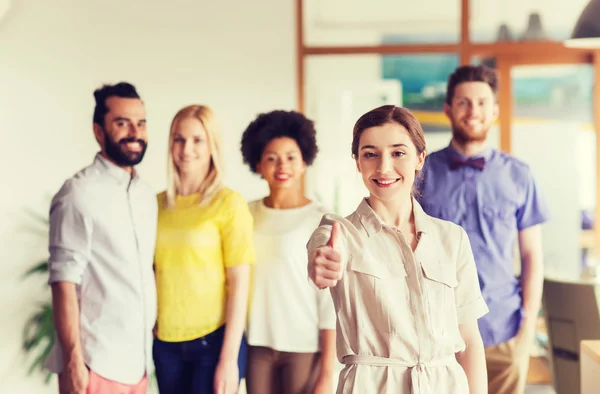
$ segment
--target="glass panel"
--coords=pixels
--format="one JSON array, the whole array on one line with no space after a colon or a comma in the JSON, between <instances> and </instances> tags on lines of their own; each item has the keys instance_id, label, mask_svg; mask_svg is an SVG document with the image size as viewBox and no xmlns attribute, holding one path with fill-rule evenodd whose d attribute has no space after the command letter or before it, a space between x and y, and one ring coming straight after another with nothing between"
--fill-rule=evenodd
<instances>
[{"instance_id":1,"label":"glass panel","mask_svg":"<svg viewBox=\"0 0 600 394\"><path fill-rule=\"evenodd\" d=\"M596 159L592 101L593 70L591 65L555 65L551 66L519 66L511 69L514 106L512 124L512 151L514 155L529 164L551 211L551 220L543 226L545 264L550 275L578 276L591 260L587 257L589 252L582 243L586 234L580 230L589 227L588 215L593 214L596 202L595 187L596 182L595 163Z\"/></svg>"},{"instance_id":2,"label":"glass panel","mask_svg":"<svg viewBox=\"0 0 600 394\"><path fill-rule=\"evenodd\" d=\"M573 0L567 3L559 0L508 0L500 1L478 0L470 0L471 9L470 22L470 38L472 42L485 43L500 41L525 41L556 40L561 41L569 38L577 20L583 9L590 0Z\"/></svg>"},{"instance_id":3,"label":"glass panel","mask_svg":"<svg viewBox=\"0 0 600 394\"><path fill-rule=\"evenodd\" d=\"M425 55L390 55L382 56L383 66L383 78L399 80L402 87L402 105L412 111L422 124L425 133L428 150L432 152L447 146L452 136L450 124L443 111L448 77L459 65L459 57L454 54L427 54ZM490 131L489 139L491 146L499 147L499 129L496 124Z\"/></svg>"},{"instance_id":4,"label":"glass panel","mask_svg":"<svg viewBox=\"0 0 600 394\"><path fill-rule=\"evenodd\" d=\"M423 0L416 2L393 0L372 0L368 2L361 0L304 0L303 4L304 44L308 46L350 46L375 45L395 43L413 44L436 43L458 43L460 35L460 0Z\"/></svg>"},{"instance_id":5,"label":"glass panel","mask_svg":"<svg viewBox=\"0 0 600 394\"><path fill-rule=\"evenodd\" d=\"M443 111L447 76L460 64L456 54L414 55L401 55L385 56L368 54L364 55L343 55L311 56L306 59L306 93L305 112L316 124L320 152L313 166L307 173L307 191L338 213L345 214L351 213L366 193L362 180L356 170L350 151L354 123L364 113L383 104L401 105L410 109L423 125L428 150L432 152L447 146L451 137L451 129ZM490 131L490 144L496 148L499 144L498 127Z\"/></svg>"},{"instance_id":6,"label":"glass panel","mask_svg":"<svg viewBox=\"0 0 600 394\"><path fill-rule=\"evenodd\" d=\"M383 104L402 105L402 86L398 81L382 79L382 59L380 55L329 55L327 56L313 56L306 58L305 114L316 122L319 152L313 165L307 170L306 181L307 193L339 214L348 215L356 208L362 198L368 194L351 156L352 127L360 115Z\"/></svg>"},{"instance_id":7,"label":"glass panel","mask_svg":"<svg viewBox=\"0 0 600 394\"><path fill-rule=\"evenodd\" d=\"M485 57L473 56L471 59L471 64L476 65L484 65L495 69L497 68L496 59L495 57Z\"/></svg>"}]
</instances>

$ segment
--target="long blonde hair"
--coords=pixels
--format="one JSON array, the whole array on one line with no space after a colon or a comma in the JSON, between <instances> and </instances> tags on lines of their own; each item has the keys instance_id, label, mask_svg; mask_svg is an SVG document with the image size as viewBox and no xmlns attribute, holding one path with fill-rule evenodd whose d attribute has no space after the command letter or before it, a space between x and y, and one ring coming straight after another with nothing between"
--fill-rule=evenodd
<instances>
[{"instance_id":1,"label":"long blonde hair","mask_svg":"<svg viewBox=\"0 0 600 394\"><path fill-rule=\"evenodd\" d=\"M170 130L168 152L167 177L166 203L167 207L175 206L175 200L180 184L180 177L174 162L172 152L175 132L180 121L186 118L191 118L198 119L201 123L205 131L211 157L211 161L208 173L205 178L201 183L199 191L201 195L200 204L205 204L211 201L214 196L223 188L223 171L220 136L220 128L213 111L208 106L202 105L191 105L180 109L173 119Z\"/></svg>"}]
</instances>

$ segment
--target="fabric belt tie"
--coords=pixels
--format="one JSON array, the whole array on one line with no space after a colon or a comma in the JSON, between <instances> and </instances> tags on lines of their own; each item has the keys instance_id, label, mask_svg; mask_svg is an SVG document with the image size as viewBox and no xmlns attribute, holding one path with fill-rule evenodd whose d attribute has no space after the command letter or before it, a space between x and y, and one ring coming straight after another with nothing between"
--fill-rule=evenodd
<instances>
[{"instance_id":1,"label":"fabric belt tie","mask_svg":"<svg viewBox=\"0 0 600 394\"><path fill-rule=\"evenodd\" d=\"M457 362L455 357L453 356L425 363L421 362L416 364L396 359L373 356L365 355L348 355L343 358L344 365L364 365L386 367L400 367L409 368L411 375L411 394L437 394L431 392L427 384L428 380L426 373L429 368L447 367Z\"/></svg>"}]
</instances>

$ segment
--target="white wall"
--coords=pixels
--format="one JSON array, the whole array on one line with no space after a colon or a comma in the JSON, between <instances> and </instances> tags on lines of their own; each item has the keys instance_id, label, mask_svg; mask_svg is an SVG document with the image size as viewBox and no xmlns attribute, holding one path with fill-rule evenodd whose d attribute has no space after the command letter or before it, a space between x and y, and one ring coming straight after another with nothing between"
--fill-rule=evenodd
<instances>
[{"instance_id":1,"label":"white wall","mask_svg":"<svg viewBox=\"0 0 600 394\"><path fill-rule=\"evenodd\" d=\"M305 111L308 117L314 120L317 131L317 140L319 152L313 165L307 171L306 186L307 194L338 214L345 215L352 213L362 198L369 194L355 168L350 151L354 123L364 113L382 104L381 96L390 96L386 103L400 105L402 100L400 82L393 80L381 80L381 55L367 55L343 55L311 56L306 59L306 78Z\"/></svg>"},{"instance_id":2,"label":"white wall","mask_svg":"<svg viewBox=\"0 0 600 394\"><path fill-rule=\"evenodd\" d=\"M581 272L580 228L581 224L580 208L581 180L582 173L578 171L576 157L582 154L578 151L578 138L581 133L578 122L554 121L533 123L514 126L512 132L512 153L530 166L542 195L549 207L551 219L542 226L545 273L550 276L577 278ZM560 165L555 165L560 158Z\"/></svg>"},{"instance_id":3,"label":"white wall","mask_svg":"<svg viewBox=\"0 0 600 394\"><path fill-rule=\"evenodd\" d=\"M247 198L255 198L266 192L265 186L242 165L239 147L241 133L247 124L257 113L277 108L292 109L296 107L294 14L294 0L233 1L183 0L158 1L130 0L83 1L79 0L16 0L4 20L0 21L0 178L2 186L0 197L0 337L0 393L56 393L55 385L44 386L39 377L26 377L25 364L20 348L22 325L35 308L35 302L50 296L43 279L23 282L20 276L24 270L47 255L45 237L30 232L31 221L23 214L28 208L47 216L48 200L66 178L91 161L97 149L92 133L93 90L101 84L126 80L136 84L146 104L149 124L149 149L139 171L158 191L165 186L165 164L168 127L172 117L179 108L190 103L206 103L214 108L223 125L228 185L240 191Z\"/></svg>"}]
</instances>

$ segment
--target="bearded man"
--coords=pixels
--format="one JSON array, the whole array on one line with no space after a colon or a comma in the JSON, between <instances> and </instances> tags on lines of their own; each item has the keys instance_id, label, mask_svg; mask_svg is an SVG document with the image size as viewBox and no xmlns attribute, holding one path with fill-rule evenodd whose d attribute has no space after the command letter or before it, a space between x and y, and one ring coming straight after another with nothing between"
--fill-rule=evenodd
<instances>
[{"instance_id":1,"label":"bearded man","mask_svg":"<svg viewBox=\"0 0 600 394\"><path fill-rule=\"evenodd\" d=\"M427 214L461 225L468 233L476 263L481 290L490 312L479 320L479 328L485 347L489 394L520 394L524 392L537 317L540 309L543 281L543 260L541 224L549 220L549 212L528 165L512 156L489 147L486 143L490 129L497 119L499 110L497 101L498 79L495 71L489 67L466 65L456 69L449 77L444 111L452 126L452 139L447 147L428 156L422 174L420 201ZM518 241L522 276L515 277L515 246Z\"/></svg>"},{"instance_id":2,"label":"bearded man","mask_svg":"<svg viewBox=\"0 0 600 394\"><path fill-rule=\"evenodd\" d=\"M147 394L148 376L152 363L152 331L156 318L156 295L153 265L157 219L157 200L151 187L141 180L134 167L142 161L147 145L147 137L145 107L133 85L122 82L115 85L105 85L94 92L96 104L93 117L93 131L100 148L92 164L77 173L65 182L53 199L50 208L49 261L49 282L51 286L56 338L55 345L45 364L51 371L58 374L59 390L60 394L89 394L112 393Z\"/></svg>"}]
</instances>

